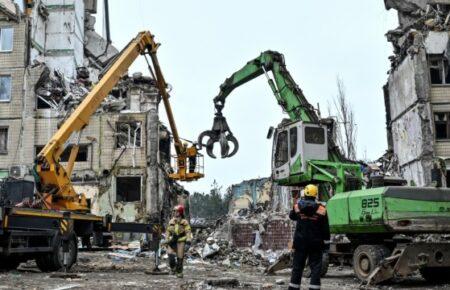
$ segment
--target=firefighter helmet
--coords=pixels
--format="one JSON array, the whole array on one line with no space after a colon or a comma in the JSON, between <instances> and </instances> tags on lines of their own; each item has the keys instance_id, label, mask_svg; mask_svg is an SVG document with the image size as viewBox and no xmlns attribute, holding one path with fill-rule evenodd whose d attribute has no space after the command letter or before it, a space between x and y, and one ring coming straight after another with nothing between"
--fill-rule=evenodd
<instances>
[{"instance_id":1,"label":"firefighter helmet","mask_svg":"<svg viewBox=\"0 0 450 290\"><path fill-rule=\"evenodd\" d=\"M182 205L177 205L173 208L173 212L174 211L178 212L181 216L184 216L184 206Z\"/></svg>"}]
</instances>

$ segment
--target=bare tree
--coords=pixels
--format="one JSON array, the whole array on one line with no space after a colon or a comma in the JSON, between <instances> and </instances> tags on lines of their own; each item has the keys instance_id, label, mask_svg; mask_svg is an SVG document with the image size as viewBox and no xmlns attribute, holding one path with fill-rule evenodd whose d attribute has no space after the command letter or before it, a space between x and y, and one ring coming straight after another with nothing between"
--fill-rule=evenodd
<instances>
[{"instance_id":1,"label":"bare tree","mask_svg":"<svg viewBox=\"0 0 450 290\"><path fill-rule=\"evenodd\" d=\"M341 149L342 149L345 156L346 157L351 160L356 160L356 147L357 129L355 121L355 117L353 109L346 95L346 91L344 83L342 79L338 76L336 80L338 92L334 100L334 106L335 106L337 122L336 127L336 140Z\"/></svg>"}]
</instances>

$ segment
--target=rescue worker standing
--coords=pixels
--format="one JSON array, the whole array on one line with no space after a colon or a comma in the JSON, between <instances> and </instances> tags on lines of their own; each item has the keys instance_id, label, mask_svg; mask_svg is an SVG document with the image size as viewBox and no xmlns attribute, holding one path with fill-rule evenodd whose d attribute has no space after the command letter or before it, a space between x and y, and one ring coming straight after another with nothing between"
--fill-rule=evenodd
<instances>
[{"instance_id":1,"label":"rescue worker standing","mask_svg":"<svg viewBox=\"0 0 450 290\"><path fill-rule=\"evenodd\" d=\"M177 275L177 277L182 278L183 276L183 265L184 253L189 249L192 239L191 228L188 221L184 217L184 207L181 205L176 205L173 210L173 216L168 225L166 233L167 248L169 261L169 265L172 273Z\"/></svg>"},{"instance_id":2,"label":"rescue worker standing","mask_svg":"<svg viewBox=\"0 0 450 290\"><path fill-rule=\"evenodd\" d=\"M311 272L310 284L309 289L320 289L321 285L320 280L322 264L322 258L325 247L325 241L330 240L330 235L327 215L325 207L316 201L318 194L318 187L311 184L304 187L304 197L294 203L294 207L291 211L289 216L291 220L297 221L294 237L294 241L293 245L294 251L293 268L289 288L291 290L300 289L302 274L308 257Z\"/></svg>"}]
</instances>

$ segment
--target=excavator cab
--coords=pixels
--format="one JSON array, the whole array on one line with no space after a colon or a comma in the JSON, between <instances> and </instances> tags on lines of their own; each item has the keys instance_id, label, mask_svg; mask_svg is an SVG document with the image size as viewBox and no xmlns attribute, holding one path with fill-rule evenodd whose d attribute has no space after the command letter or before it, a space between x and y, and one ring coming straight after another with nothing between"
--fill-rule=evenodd
<instances>
[{"instance_id":1,"label":"excavator cab","mask_svg":"<svg viewBox=\"0 0 450 290\"><path fill-rule=\"evenodd\" d=\"M327 129L326 125L321 125L299 121L284 123L279 125L275 132L273 141L272 164L273 180L280 181L288 179L292 175L299 175L307 171L307 161L312 160L328 160L328 150Z\"/></svg>"}]
</instances>

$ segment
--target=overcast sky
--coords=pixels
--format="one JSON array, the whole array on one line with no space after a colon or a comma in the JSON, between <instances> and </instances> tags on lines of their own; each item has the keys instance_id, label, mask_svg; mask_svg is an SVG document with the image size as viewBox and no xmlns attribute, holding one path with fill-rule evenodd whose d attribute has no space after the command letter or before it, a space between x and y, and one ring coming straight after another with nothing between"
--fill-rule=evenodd
<instances>
[{"instance_id":1,"label":"overcast sky","mask_svg":"<svg viewBox=\"0 0 450 290\"><path fill-rule=\"evenodd\" d=\"M358 158L377 159L386 149L385 114L382 87L387 79L387 72L390 66L388 57L393 51L384 34L398 25L395 11L386 11L382 0L363 1L359 0L326 1L286 0L273 1L265 0L238 0L216 1L205 0L163 1L133 0L124 1L112 0L110 6L111 34L114 46L121 49L141 30L150 30L161 44L158 55L166 79L173 87L171 102L180 134L183 138L195 140L201 131L211 128L214 113L212 99L218 92L219 85L230 75L265 50L275 50L284 54L288 69L312 105L319 103L323 117L327 112L327 107L336 94L336 76L340 76L344 81L349 99L355 109L358 134ZM224 113L233 132L240 142L240 150L234 157L227 159L213 159L205 157L205 178L185 185L189 191L208 191L214 179L225 188L246 179L270 176L272 141L265 138L268 128L277 125L284 116L263 76L235 90L228 98ZM140 59L130 70L148 73L144 62ZM97 31L102 32L102 7L98 8ZM164 107L160 105L161 120L167 124ZM103 1L98 1L100 7Z\"/></svg>"}]
</instances>

